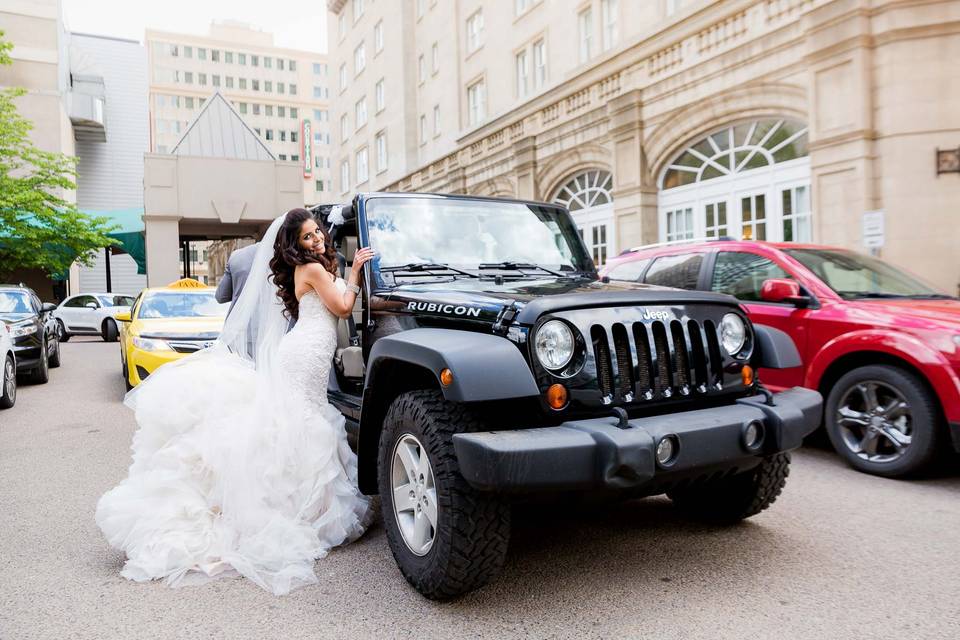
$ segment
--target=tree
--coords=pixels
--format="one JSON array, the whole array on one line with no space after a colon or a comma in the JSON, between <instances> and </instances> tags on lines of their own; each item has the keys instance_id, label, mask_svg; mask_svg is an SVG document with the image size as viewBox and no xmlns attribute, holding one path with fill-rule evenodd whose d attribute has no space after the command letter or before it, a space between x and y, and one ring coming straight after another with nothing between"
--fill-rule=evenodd
<instances>
[{"instance_id":1,"label":"tree","mask_svg":"<svg viewBox=\"0 0 960 640\"><path fill-rule=\"evenodd\" d=\"M64 195L76 188L76 159L65 154L43 151L34 146L28 136L33 124L17 112L15 100L26 93L22 88L0 89L0 283L16 269L39 268L52 275L66 272L75 260L87 266L92 262L95 250L118 243L107 235L113 229L106 218L90 216L78 210L75 204L65 199ZM0 65L12 64L10 53L13 44L4 40L0 30Z\"/></svg>"}]
</instances>

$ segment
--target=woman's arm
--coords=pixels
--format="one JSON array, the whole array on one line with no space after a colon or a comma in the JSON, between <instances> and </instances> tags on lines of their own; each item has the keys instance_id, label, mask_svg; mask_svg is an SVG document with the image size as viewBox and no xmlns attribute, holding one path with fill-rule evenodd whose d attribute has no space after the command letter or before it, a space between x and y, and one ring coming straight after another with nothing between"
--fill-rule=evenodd
<instances>
[{"instance_id":1,"label":"woman's arm","mask_svg":"<svg viewBox=\"0 0 960 640\"><path fill-rule=\"evenodd\" d=\"M327 308L335 315L341 318L347 318L352 313L357 294L349 288L342 293L336 286L329 273L319 263L313 263L303 266L305 281L313 287ZM373 257L373 251L367 247L357 251L354 257L354 261L347 281L349 285L358 285L363 265Z\"/></svg>"}]
</instances>

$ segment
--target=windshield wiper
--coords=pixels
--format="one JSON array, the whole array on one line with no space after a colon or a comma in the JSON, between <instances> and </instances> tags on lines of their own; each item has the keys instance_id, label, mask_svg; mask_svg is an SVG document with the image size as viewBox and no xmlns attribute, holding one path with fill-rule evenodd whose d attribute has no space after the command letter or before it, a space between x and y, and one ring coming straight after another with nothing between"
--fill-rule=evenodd
<instances>
[{"instance_id":1,"label":"windshield wiper","mask_svg":"<svg viewBox=\"0 0 960 640\"><path fill-rule=\"evenodd\" d=\"M927 294L913 294L902 296L910 299L932 299L953 300L957 300L957 297L945 294L933 293Z\"/></svg>"},{"instance_id":2,"label":"windshield wiper","mask_svg":"<svg viewBox=\"0 0 960 640\"><path fill-rule=\"evenodd\" d=\"M907 298L911 296L905 294L901 294L886 292L874 292L852 291L838 291L837 293L843 297L848 298L882 298L886 299L895 298Z\"/></svg>"},{"instance_id":3,"label":"windshield wiper","mask_svg":"<svg viewBox=\"0 0 960 640\"><path fill-rule=\"evenodd\" d=\"M512 270L518 270L537 269L555 276L566 277L567 274L547 268L537 264L507 261L495 263L482 263L478 265L478 269L482 270L487 269Z\"/></svg>"},{"instance_id":4,"label":"windshield wiper","mask_svg":"<svg viewBox=\"0 0 960 640\"><path fill-rule=\"evenodd\" d=\"M416 263L409 263L402 265L392 265L384 267L380 267L380 272L395 272L397 271L406 272L448 271L474 278L479 278L477 274L443 264L437 263L420 262Z\"/></svg>"}]
</instances>

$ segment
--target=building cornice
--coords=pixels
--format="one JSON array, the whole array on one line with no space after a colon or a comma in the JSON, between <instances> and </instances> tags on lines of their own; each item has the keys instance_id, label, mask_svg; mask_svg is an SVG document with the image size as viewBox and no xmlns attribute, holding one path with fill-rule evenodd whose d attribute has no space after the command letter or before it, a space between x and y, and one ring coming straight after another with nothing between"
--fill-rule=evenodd
<instances>
[{"instance_id":1,"label":"building cornice","mask_svg":"<svg viewBox=\"0 0 960 640\"><path fill-rule=\"evenodd\" d=\"M327 0L327 6L329 11L335 14L339 14L343 8L346 3L346 0Z\"/></svg>"}]
</instances>

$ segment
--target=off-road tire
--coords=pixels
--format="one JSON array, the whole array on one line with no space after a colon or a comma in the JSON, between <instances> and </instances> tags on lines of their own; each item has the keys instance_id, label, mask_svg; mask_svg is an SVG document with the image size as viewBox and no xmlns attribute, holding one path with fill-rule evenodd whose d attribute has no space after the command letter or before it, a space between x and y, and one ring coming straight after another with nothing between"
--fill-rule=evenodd
<instances>
[{"instance_id":1,"label":"off-road tire","mask_svg":"<svg viewBox=\"0 0 960 640\"><path fill-rule=\"evenodd\" d=\"M66 328L64 324L61 320L57 320L57 328L58 338L60 342L68 342L71 336L66 330Z\"/></svg>"},{"instance_id":2,"label":"off-road tire","mask_svg":"<svg viewBox=\"0 0 960 640\"><path fill-rule=\"evenodd\" d=\"M17 382L13 356L7 355L3 363L4 369L0 374L0 409L7 409L14 406L16 399L16 386ZM6 379L5 375L8 368L12 371L11 375L12 385L12 394L7 393L6 383Z\"/></svg>"},{"instance_id":3,"label":"off-road tire","mask_svg":"<svg viewBox=\"0 0 960 640\"><path fill-rule=\"evenodd\" d=\"M696 519L719 524L732 524L759 513L771 505L781 493L789 473L790 457L789 453L780 453L766 458L756 467L748 471L716 481L668 493L669 497L682 512Z\"/></svg>"},{"instance_id":4,"label":"off-road tire","mask_svg":"<svg viewBox=\"0 0 960 640\"><path fill-rule=\"evenodd\" d=\"M37 384L46 384L49 380L49 357L47 351L47 343L44 339L41 346L41 359L40 363L30 374L30 382Z\"/></svg>"},{"instance_id":5,"label":"off-road tire","mask_svg":"<svg viewBox=\"0 0 960 640\"><path fill-rule=\"evenodd\" d=\"M55 346L53 355L49 357L49 368L59 368L61 365L61 360L60 341L55 335L54 338Z\"/></svg>"},{"instance_id":6,"label":"off-road tire","mask_svg":"<svg viewBox=\"0 0 960 640\"><path fill-rule=\"evenodd\" d=\"M102 338L104 342L116 342L118 338L119 333L117 325L115 321L111 319L107 319L103 324L102 333Z\"/></svg>"},{"instance_id":7,"label":"off-road tire","mask_svg":"<svg viewBox=\"0 0 960 640\"><path fill-rule=\"evenodd\" d=\"M481 587L497 575L505 562L510 530L510 505L494 496L474 490L463 478L459 470L452 440L454 434L484 428L464 405L445 400L439 391L424 390L405 393L396 398L389 408L383 423L378 455L378 483L383 518L389 544L401 572L410 584L428 598L438 600L449 599ZM436 533L432 546L423 557L415 555L404 542L394 511L391 487L391 464L396 443L406 434L412 434L427 451L435 480L438 508Z\"/></svg>"}]
</instances>

